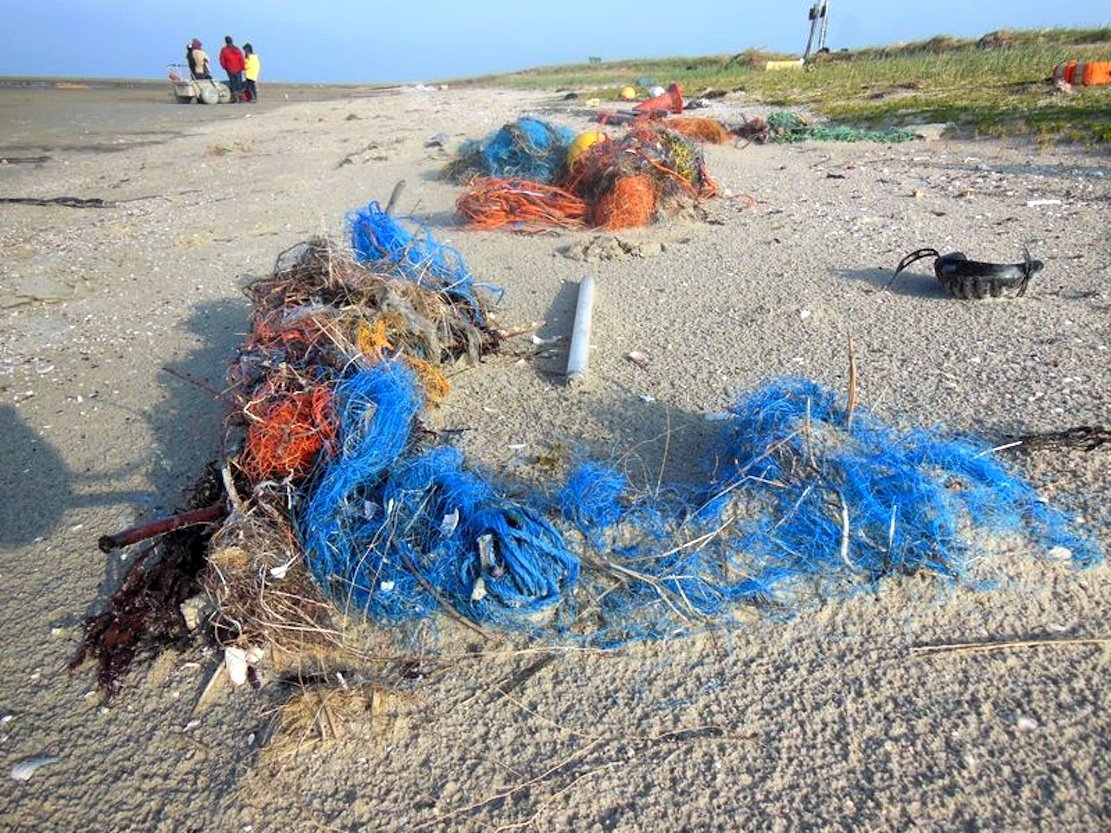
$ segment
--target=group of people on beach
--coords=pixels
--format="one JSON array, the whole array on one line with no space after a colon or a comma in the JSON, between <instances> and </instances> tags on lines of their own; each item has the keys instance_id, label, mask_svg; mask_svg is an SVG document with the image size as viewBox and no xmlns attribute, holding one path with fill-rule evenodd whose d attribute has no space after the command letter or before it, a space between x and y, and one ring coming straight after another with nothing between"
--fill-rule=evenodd
<instances>
[{"instance_id":1,"label":"group of people on beach","mask_svg":"<svg viewBox=\"0 0 1111 833\"><path fill-rule=\"evenodd\" d=\"M250 43L245 43L241 50L235 43L231 35L225 37L225 44L219 54L219 63L227 75L227 82L232 95L232 102L258 102L257 82L261 71L261 62ZM211 79L210 59L202 48L202 42L195 38L186 46L186 59L193 79Z\"/></svg>"}]
</instances>

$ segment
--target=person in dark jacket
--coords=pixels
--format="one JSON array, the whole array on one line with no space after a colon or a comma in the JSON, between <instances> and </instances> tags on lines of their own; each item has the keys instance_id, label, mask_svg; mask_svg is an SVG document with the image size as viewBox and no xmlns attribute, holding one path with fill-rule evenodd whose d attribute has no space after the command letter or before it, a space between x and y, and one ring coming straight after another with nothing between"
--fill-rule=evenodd
<instances>
[{"instance_id":1,"label":"person in dark jacket","mask_svg":"<svg viewBox=\"0 0 1111 833\"><path fill-rule=\"evenodd\" d=\"M228 84L232 94L232 102L239 102L242 98L245 61L242 51L235 45L232 37L228 34L225 38L225 45L221 50L219 56L219 63L228 75Z\"/></svg>"}]
</instances>

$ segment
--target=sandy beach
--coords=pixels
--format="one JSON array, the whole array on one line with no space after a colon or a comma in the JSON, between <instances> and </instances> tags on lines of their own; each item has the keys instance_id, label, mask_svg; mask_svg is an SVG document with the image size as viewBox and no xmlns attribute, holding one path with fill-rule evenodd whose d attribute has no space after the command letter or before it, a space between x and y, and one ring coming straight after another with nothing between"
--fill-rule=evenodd
<instances>
[{"instance_id":1,"label":"sandy beach","mask_svg":"<svg viewBox=\"0 0 1111 833\"><path fill-rule=\"evenodd\" d=\"M438 176L454 148L526 113L584 130L591 111L558 93L478 89L292 90L263 86L258 106L172 105L167 86L128 90L0 88L0 197L105 199L110 208L0 204L0 489L0 828L13 831L710 830L1096 830L1111 827L1111 704L1108 645L1076 642L987 652L920 653L916 646L955 642L1063 640L1109 636L1111 589L1106 565L1084 572L1027 547L1003 553L991 588L949 587L924 574L886 581L874 592L822 603L785 622L757 617L733 630L602 651L568 650L537 666L536 655L450 636L414 647L415 671L379 710L349 720L339 739L275 760L259 749L281 694L272 688L224 690L200 711L193 709L218 656L196 645L136 664L118 697L105 704L92 663L68 673L86 615L101 610L134 553L102 555L97 537L181 509L184 491L221 451L225 406L203 388L221 389L228 359L249 329L245 282L270 272L279 253L315 234L341 238L345 214L407 183L398 208L462 251L474 275L506 290L497 315L505 327L541 322L536 334L554 346L539 351L527 336L452 379L453 394L430 418L432 429L459 429L459 446L474 464L528 480L535 457L556 447L633 464L644 485L691 476L719 428L713 417L766 378L797 374L846 390L849 336L855 340L860 403L902 428L938 424L991 439L1111 422L1111 157L1083 147L947 138L903 144L708 145L705 161L723 193L692 215L617 234L636 254L596 262L567 256L599 234L589 231L530 236L462 229L453 208L462 189ZM1111 456L1106 449L1012 452L1009 459L1048 499L1077 513L1082 532L1111 547ZM1046 264L1024 296L968 302L946 297L922 261L885 289L901 256L924 245L986 261L1018 262L1024 245ZM572 391L561 379L577 284L587 272L599 283L589 381ZM701 112L730 121L767 111L735 93ZM24 781L7 777L13 765L34 757L57 758Z\"/></svg>"}]
</instances>

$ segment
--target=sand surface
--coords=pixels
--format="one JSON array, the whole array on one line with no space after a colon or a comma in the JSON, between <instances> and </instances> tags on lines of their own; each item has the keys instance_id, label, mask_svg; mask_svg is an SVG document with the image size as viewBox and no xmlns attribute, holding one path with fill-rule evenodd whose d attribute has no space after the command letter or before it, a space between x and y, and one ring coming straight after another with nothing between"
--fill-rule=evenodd
<instances>
[{"instance_id":1,"label":"sand surface","mask_svg":"<svg viewBox=\"0 0 1111 833\"><path fill-rule=\"evenodd\" d=\"M175 510L205 462L219 455L224 408L167 368L219 389L228 357L248 329L243 283L270 270L278 253L314 234L340 235L344 213L408 182L400 206L462 250L474 274L505 289L502 323L542 322L540 337L568 336L578 280L588 271L599 281L589 383L571 392L560 379L566 340L538 352L526 336L476 369L459 374L434 427L463 428L461 446L474 462L527 478L530 460L556 445L626 462L645 484L691 474L719 427L706 418L767 377L799 373L844 390L849 336L855 337L861 402L903 427L938 423L989 437L1109 422L1111 381L1111 159L1094 151L954 139L898 145L707 147L708 167L727 195L706 204L708 220L683 218L619 235L643 256L582 263L561 251L594 238L591 232L529 237L459 229L452 210L460 189L436 176L447 155L427 142L445 132L450 147L529 112L581 129L588 123L582 105L549 93L455 90L302 101L267 100L255 107L169 105L163 93L138 100L87 91L0 91L0 197L97 197L116 202L104 210L0 204L0 639L0 829L30 831L527 830L1097 830L1111 826L1111 652L1099 644L921 657L911 647L936 642L1107 636L1111 601L1107 567L1081 573L1025 549L1006 554L995 589L944 588L924 575L886 582L876 594L829 602L786 623L756 620L738 630L604 652L568 651L549 662L488 644L471 653L433 642L401 690L376 712L345 723L341 739L275 761L258 750L277 692L225 691L198 714L192 710L215 659L197 648L138 665L109 706L96 691L93 666L66 673L86 614L100 610L128 563L97 551L96 537ZM1047 263L1024 298L962 303L942 295L925 261L881 293L901 255L924 245L994 261L1019 261L1022 244ZM1111 546L1111 457L1106 450L1035 452L1011 457L1047 495L1081 513L1083 530ZM11 765L35 755L58 758L23 782L7 777ZM729 118L760 109L732 96L711 112ZM634 349L648 355L646 368L624 358Z\"/></svg>"}]
</instances>

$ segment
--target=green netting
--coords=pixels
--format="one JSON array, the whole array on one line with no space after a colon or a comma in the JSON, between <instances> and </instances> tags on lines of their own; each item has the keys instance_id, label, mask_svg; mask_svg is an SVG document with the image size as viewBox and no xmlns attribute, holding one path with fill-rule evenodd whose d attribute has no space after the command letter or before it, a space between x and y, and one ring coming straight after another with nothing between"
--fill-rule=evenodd
<instances>
[{"instance_id":1,"label":"green netting","mask_svg":"<svg viewBox=\"0 0 1111 833\"><path fill-rule=\"evenodd\" d=\"M883 130L869 130L857 128L842 124L822 123L812 123L795 113L787 111L774 111L766 119L770 141L782 143L791 143L813 140L817 141L898 143L911 141L917 138L916 134L903 128L893 127Z\"/></svg>"}]
</instances>

